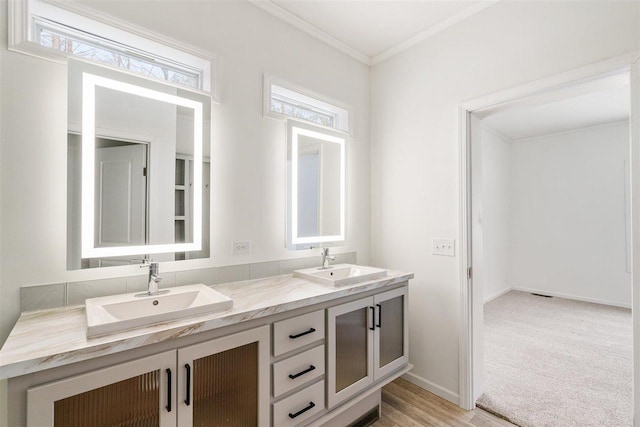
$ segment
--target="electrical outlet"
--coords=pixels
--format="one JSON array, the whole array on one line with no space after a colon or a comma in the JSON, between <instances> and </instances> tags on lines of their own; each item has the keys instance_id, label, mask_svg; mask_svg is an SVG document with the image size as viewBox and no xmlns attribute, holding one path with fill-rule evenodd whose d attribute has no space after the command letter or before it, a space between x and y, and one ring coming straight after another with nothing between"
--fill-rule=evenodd
<instances>
[{"instance_id":1,"label":"electrical outlet","mask_svg":"<svg viewBox=\"0 0 640 427\"><path fill-rule=\"evenodd\" d=\"M432 244L432 252L434 255L449 256L455 256L455 240L451 239L433 239Z\"/></svg>"},{"instance_id":2,"label":"electrical outlet","mask_svg":"<svg viewBox=\"0 0 640 427\"><path fill-rule=\"evenodd\" d=\"M233 255L237 255L250 254L251 252L251 241L236 241L238 242L233 242L232 247L232 253Z\"/></svg>"}]
</instances>

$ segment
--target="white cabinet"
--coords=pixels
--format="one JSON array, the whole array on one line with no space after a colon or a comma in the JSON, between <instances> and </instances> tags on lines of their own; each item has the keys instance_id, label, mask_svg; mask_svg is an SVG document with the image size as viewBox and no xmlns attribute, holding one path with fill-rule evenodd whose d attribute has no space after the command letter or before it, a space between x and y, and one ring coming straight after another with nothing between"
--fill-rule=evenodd
<instances>
[{"instance_id":1,"label":"white cabinet","mask_svg":"<svg viewBox=\"0 0 640 427\"><path fill-rule=\"evenodd\" d=\"M328 341L327 385L328 407L330 408L362 391L378 380L406 365L408 361L407 296L407 285L397 289L327 309Z\"/></svg>"},{"instance_id":2,"label":"white cabinet","mask_svg":"<svg viewBox=\"0 0 640 427\"><path fill-rule=\"evenodd\" d=\"M175 350L102 369L29 389L27 393L27 426L33 427L66 426L64 427L108 425L126 425L132 419L137 419L141 425L151 425L165 427L175 426Z\"/></svg>"},{"instance_id":3,"label":"white cabinet","mask_svg":"<svg viewBox=\"0 0 640 427\"><path fill-rule=\"evenodd\" d=\"M218 420L224 420L230 425L269 426L269 386L270 382L269 337L269 325L247 331L102 369L28 389L27 422L28 427L118 425L150 425L163 427L196 425L202 427L219 425Z\"/></svg>"}]
</instances>

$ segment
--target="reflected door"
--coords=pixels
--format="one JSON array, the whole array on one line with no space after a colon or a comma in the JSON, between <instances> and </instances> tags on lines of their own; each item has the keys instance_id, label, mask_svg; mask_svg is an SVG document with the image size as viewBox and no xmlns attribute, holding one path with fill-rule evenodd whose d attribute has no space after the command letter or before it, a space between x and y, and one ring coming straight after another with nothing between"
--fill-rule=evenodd
<instances>
[{"instance_id":1,"label":"reflected door","mask_svg":"<svg viewBox=\"0 0 640 427\"><path fill-rule=\"evenodd\" d=\"M329 408L361 391L373 382L373 372L374 318L373 314L372 297L359 300L328 309L328 362L327 366L328 378L328 400Z\"/></svg>"},{"instance_id":2,"label":"reflected door","mask_svg":"<svg viewBox=\"0 0 640 427\"><path fill-rule=\"evenodd\" d=\"M175 376L175 350L164 353L84 374L30 389L27 393L27 425L41 427L53 426L58 427L113 426L132 427L167 427L175 425L175 382L169 379Z\"/></svg>"},{"instance_id":3,"label":"reflected door","mask_svg":"<svg viewBox=\"0 0 640 427\"><path fill-rule=\"evenodd\" d=\"M96 149L95 206L95 241L97 247L140 245L146 245L146 146L142 144L129 144L125 145L100 148Z\"/></svg>"},{"instance_id":4,"label":"reflected door","mask_svg":"<svg viewBox=\"0 0 640 427\"><path fill-rule=\"evenodd\" d=\"M180 371L178 389L178 426L215 427L219 426L238 427L267 426L269 422L269 386L270 382L269 365L269 327L266 326L178 350L178 367Z\"/></svg>"}]
</instances>

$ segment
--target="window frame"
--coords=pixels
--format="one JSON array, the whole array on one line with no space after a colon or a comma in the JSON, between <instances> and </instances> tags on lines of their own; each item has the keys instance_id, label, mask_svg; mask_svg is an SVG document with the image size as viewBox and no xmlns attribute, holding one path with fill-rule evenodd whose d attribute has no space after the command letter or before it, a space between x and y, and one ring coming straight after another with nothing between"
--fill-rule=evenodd
<instances>
[{"instance_id":1,"label":"window frame","mask_svg":"<svg viewBox=\"0 0 640 427\"><path fill-rule=\"evenodd\" d=\"M200 73L200 87L196 88L171 82L166 80L156 79L170 85L189 88L210 95L215 103L219 102L216 67L218 58L213 54L127 22L93 10L83 5L59 0L10 0L8 4L8 50L65 64L68 57L84 58L40 45L37 37L35 20L39 18L118 44L131 47L133 51L146 54L150 57L161 59L160 63L165 63L170 57L174 63L192 71L197 69ZM94 61L100 64L109 65L102 62ZM135 73L142 76L149 77L142 74Z\"/></svg>"},{"instance_id":2,"label":"window frame","mask_svg":"<svg viewBox=\"0 0 640 427\"><path fill-rule=\"evenodd\" d=\"M347 134L351 137L353 133L352 107L346 103L330 98L307 89L288 82L279 78L265 73L263 76L263 116L283 121L291 119L300 121L328 129L335 132L339 132ZM276 99L285 98L308 107L309 111L314 111L323 115L331 115L334 119L334 126L324 126L312 121L306 120L302 118L279 113L271 110L271 102L274 97L276 94Z\"/></svg>"}]
</instances>

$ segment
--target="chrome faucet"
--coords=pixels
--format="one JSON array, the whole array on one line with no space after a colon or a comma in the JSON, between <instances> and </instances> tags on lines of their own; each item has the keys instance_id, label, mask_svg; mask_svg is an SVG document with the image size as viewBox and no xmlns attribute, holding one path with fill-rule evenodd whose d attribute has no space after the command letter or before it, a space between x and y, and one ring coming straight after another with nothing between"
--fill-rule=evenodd
<instances>
[{"instance_id":1,"label":"chrome faucet","mask_svg":"<svg viewBox=\"0 0 640 427\"><path fill-rule=\"evenodd\" d=\"M159 275L159 263L146 258L145 258L140 268L149 267L148 287L148 291L144 293L136 294L136 297L149 296L153 296L158 295L165 294L169 292L169 290L159 290L159 285L162 279Z\"/></svg>"},{"instance_id":2,"label":"chrome faucet","mask_svg":"<svg viewBox=\"0 0 640 427\"><path fill-rule=\"evenodd\" d=\"M330 259L331 261L335 260L335 256L330 256L329 253L329 248L321 248L322 262L322 266L318 269L326 269L330 268L329 263Z\"/></svg>"}]
</instances>

